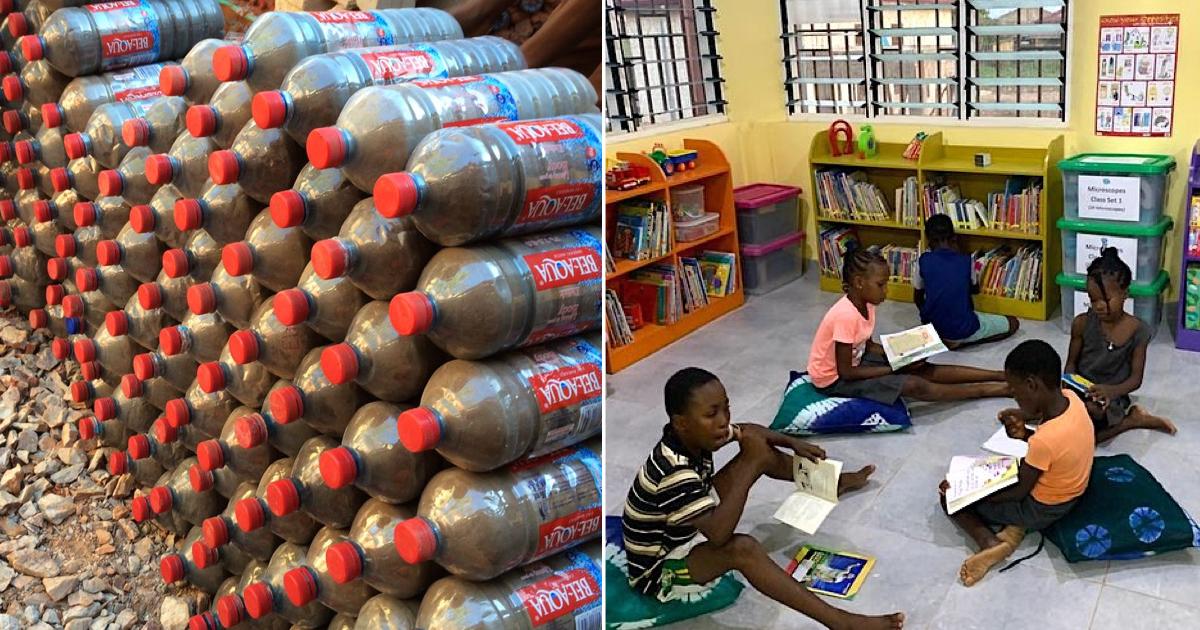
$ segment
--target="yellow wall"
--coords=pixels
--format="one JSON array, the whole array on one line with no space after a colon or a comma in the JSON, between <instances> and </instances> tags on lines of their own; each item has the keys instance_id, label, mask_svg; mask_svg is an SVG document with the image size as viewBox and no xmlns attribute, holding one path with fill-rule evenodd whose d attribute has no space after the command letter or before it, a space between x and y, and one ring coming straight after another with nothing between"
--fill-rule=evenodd
<instances>
[{"instance_id":1,"label":"yellow wall","mask_svg":"<svg viewBox=\"0 0 1200 630\"><path fill-rule=\"evenodd\" d=\"M1163 0L1073 0L1068 128L948 126L944 127L873 123L879 141L908 142L917 131L942 131L946 144L980 144L1002 146L1040 146L1056 135L1064 135L1067 156L1084 151L1159 153L1173 155L1178 164L1168 201L1168 213L1176 218L1176 230L1169 240L1166 266L1176 285L1182 238L1181 221L1187 169L1193 144L1200 135L1200 87L1189 61L1200 60L1200 3ZM676 147L684 137L709 139L724 147L733 166L735 185L759 180L801 185L805 192L806 257L815 258L812 235L815 229L809 196L811 184L807 154L813 135L828 128L828 120L809 122L788 120L784 91L778 2L774 0L715 0L726 91L728 122L623 143L618 136L608 143L608 152L645 150L657 141ZM1180 55L1177 72L1175 119L1172 138L1119 138L1096 136L1093 131L1096 91L1098 21L1100 16L1133 13L1181 13Z\"/></svg>"}]
</instances>

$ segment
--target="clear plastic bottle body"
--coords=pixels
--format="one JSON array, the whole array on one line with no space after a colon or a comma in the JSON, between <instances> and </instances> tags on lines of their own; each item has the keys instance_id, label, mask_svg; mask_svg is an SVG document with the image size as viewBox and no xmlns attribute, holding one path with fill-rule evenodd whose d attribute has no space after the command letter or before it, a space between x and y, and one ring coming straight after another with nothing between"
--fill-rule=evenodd
<instances>
[{"instance_id":1,"label":"clear plastic bottle body","mask_svg":"<svg viewBox=\"0 0 1200 630\"><path fill-rule=\"evenodd\" d=\"M287 315L294 317L304 316L303 324L332 343L342 341L355 315L370 300L345 275L326 280L317 275L310 264L305 267L294 289L289 289L284 298L275 297L275 311L280 318L281 299L288 303L282 305ZM303 308L297 310L292 303L291 294L302 297Z\"/></svg>"},{"instance_id":2,"label":"clear plastic bottle body","mask_svg":"<svg viewBox=\"0 0 1200 630\"><path fill-rule=\"evenodd\" d=\"M94 200L100 197L98 185L98 174L104 168L92 155L81 158L70 160L67 165L68 178L72 186L81 198L85 200Z\"/></svg>"},{"instance_id":3,"label":"clear plastic bottle body","mask_svg":"<svg viewBox=\"0 0 1200 630\"><path fill-rule=\"evenodd\" d=\"M146 160L152 154L150 149L146 147L135 147L127 152L115 170L119 175L121 189L119 195L123 197L130 206L148 204L158 190L158 186L150 184L146 178Z\"/></svg>"},{"instance_id":4,"label":"clear plastic bottle body","mask_svg":"<svg viewBox=\"0 0 1200 630\"><path fill-rule=\"evenodd\" d=\"M307 161L304 149L280 129L262 129L251 119L243 127L228 149L229 153L214 152L210 157L209 174L214 182L237 183L252 198L262 204L269 204L274 193L290 188ZM226 171L217 169L230 169L229 177L221 175Z\"/></svg>"},{"instance_id":5,"label":"clear plastic bottle body","mask_svg":"<svg viewBox=\"0 0 1200 630\"><path fill-rule=\"evenodd\" d=\"M225 256L232 256L235 266L245 262L238 259L237 254L243 254L249 250L250 273L260 285L276 292L295 287L306 267L312 242L304 232L297 228L280 228L273 222L270 209L264 209L251 222L241 243L245 245L244 250L240 244L231 246L236 251L226 250ZM227 265L226 271L234 272Z\"/></svg>"},{"instance_id":6,"label":"clear plastic bottle body","mask_svg":"<svg viewBox=\"0 0 1200 630\"><path fill-rule=\"evenodd\" d=\"M442 572L436 563L430 562L410 564L401 559L395 550L394 533L396 525L416 515L415 509L410 505L393 505L373 497L361 506L348 533L348 537L355 547L354 551L358 556L358 578L381 592L399 599L410 599L419 596Z\"/></svg>"},{"instance_id":7,"label":"clear plastic bottle body","mask_svg":"<svg viewBox=\"0 0 1200 630\"><path fill-rule=\"evenodd\" d=\"M339 446L338 441L332 437L325 435L316 435L305 442L295 457L292 472L290 478L297 492L300 508L322 524L337 528L348 528L367 496L355 486L347 486L335 489L325 484L320 471L320 460L322 453Z\"/></svg>"},{"instance_id":8,"label":"clear plastic bottle body","mask_svg":"<svg viewBox=\"0 0 1200 630\"><path fill-rule=\"evenodd\" d=\"M197 364L190 356L184 353L168 356L158 351L150 353L150 359L154 364L155 375L151 380L162 380L171 386L178 393L171 398L176 398L186 393L194 381L194 377Z\"/></svg>"},{"instance_id":9,"label":"clear plastic bottle body","mask_svg":"<svg viewBox=\"0 0 1200 630\"><path fill-rule=\"evenodd\" d=\"M276 317L272 300L268 300L260 304L252 318L249 334L253 336L256 352L252 352L251 363L257 363L279 378L291 379L305 356L321 342L318 336L310 329L304 325L285 326Z\"/></svg>"},{"instance_id":10,"label":"clear plastic bottle body","mask_svg":"<svg viewBox=\"0 0 1200 630\"><path fill-rule=\"evenodd\" d=\"M203 463L213 464L217 468L223 468L238 475L243 481L256 482L260 479L276 455L269 442L250 448L243 448L239 445L236 433L238 421L243 417L256 411L244 406L239 406L230 413L218 437L210 443L213 445L201 448L211 451L219 450L220 454L214 459L211 452L204 455L202 460L198 449L198 458Z\"/></svg>"},{"instance_id":11,"label":"clear plastic bottle body","mask_svg":"<svg viewBox=\"0 0 1200 630\"><path fill-rule=\"evenodd\" d=\"M264 428L267 440L274 446L276 450L291 457L295 457L306 442L319 434L314 428L303 422L293 422L283 423L278 421L273 414L263 411L258 414ZM286 386L291 385L289 381L281 379L271 389L271 393Z\"/></svg>"},{"instance_id":12,"label":"clear plastic bottle body","mask_svg":"<svg viewBox=\"0 0 1200 630\"><path fill-rule=\"evenodd\" d=\"M152 153L165 153L169 151L179 134L185 131L185 116L188 105L182 97L165 96L149 102L140 118L135 118L135 123L125 123L117 130L122 144L128 144L128 140L132 139L149 148ZM132 129L133 137L127 137L128 129Z\"/></svg>"},{"instance_id":13,"label":"clear plastic bottle body","mask_svg":"<svg viewBox=\"0 0 1200 630\"><path fill-rule=\"evenodd\" d=\"M293 569L305 566L308 547L284 541L274 552L266 572L260 578L260 583L267 583L272 601L272 607L275 614L294 623L293 627L306 629L325 628L334 613L315 599L301 607L294 606L285 593L284 575ZM242 597L247 598L245 590Z\"/></svg>"},{"instance_id":14,"label":"clear plastic bottle body","mask_svg":"<svg viewBox=\"0 0 1200 630\"><path fill-rule=\"evenodd\" d=\"M254 559L264 562L268 562L272 553L280 541L269 528L259 528L250 532L244 531L237 525L235 511L238 502L244 499L256 497L257 483L256 480L241 482L230 496L228 504L221 514L213 518L220 520L203 524L206 544L221 543L218 547L230 543Z\"/></svg>"},{"instance_id":15,"label":"clear plastic bottle body","mask_svg":"<svg viewBox=\"0 0 1200 630\"><path fill-rule=\"evenodd\" d=\"M376 401L363 406L355 413L342 438L342 445L350 457L352 477L355 485L373 497L394 504L401 504L415 499L432 476L445 465L441 457L429 452L411 453L401 445L396 427L396 419L407 407ZM326 461L327 472L337 473L340 462Z\"/></svg>"},{"instance_id":16,"label":"clear plastic bottle body","mask_svg":"<svg viewBox=\"0 0 1200 630\"><path fill-rule=\"evenodd\" d=\"M206 186L199 200L201 208L201 225L217 243L223 245L241 240L253 219L263 208L262 204L251 198L238 184L218 185L210 181ZM176 217L180 216L177 210Z\"/></svg>"},{"instance_id":17,"label":"clear plastic bottle body","mask_svg":"<svg viewBox=\"0 0 1200 630\"><path fill-rule=\"evenodd\" d=\"M138 296L134 295L128 299L122 312L121 321L118 325L123 327L123 334L128 336L144 348L151 351L156 351L158 347L159 332L162 328L176 324L176 321L160 309L146 309L142 307ZM108 332L113 333L112 326L107 326Z\"/></svg>"},{"instance_id":18,"label":"clear plastic bottle body","mask_svg":"<svg viewBox=\"0 0 1200 630\"><path fill-rule=\"evenodd\" d=\"M166 488L170 492L169 510L197 527L206 519L219 513L225 501L217 492L210 490L198 492L192 488L188 472L191 467L197 463L194 457L183 460L165 479L160 479L156 487ZM151 489L151 498L153 501L155 489Z\"/></svg>"},{"instance_id":19,"label":"clear plastic bottle body","mask_svg":"<svg viewBox=\"0 0 1200 630\"><path fill-rule=\"evenodd\" d=\"M273 387L267 401L277 422L286 419L288 423L301 422L319 432L337 437L342 435L355 412L370 399L355 383L336 385L329 381L320 366L320 358L324 348L318 347L309 351L297 366L295 375L290 384Z\"/></svg>"},{"instance_id":20,"label":"clear plastic bottle body","mask_svg":"<svg viewBox=\"0 0 1200 630\"><path fill-rule=\"evenodd\" d=\"M197 197L202 195L209 178L208 167L208 157L218 147L211 137L195 138L189 132L185 131L179 134L167 152L165 165L169 171L170 178L167 180L185 197ZM159 164L153 168L162 168Z\"/></svg>"},{"instance_id":21,"label":"clear plastic bottle body","mask_svg":"<svg viewBox=\"0 0 1200 630\"><path fill-rule=\"evenodd\" d=\"M49 168L66 167L68 159L63 146L63 137L64 133L61 127L52 128L43 126L34 136L36 148L36 159Z\"/></svg>"},{"instance_id":22,"label":"clear plastic bottle body","mask_svg":"<svg viewBox=\"0 0 1200 630\"><path fill-rule=\"evenodd\" d=\"M347 533L344 528L337 528L326 526L317 532L309 546L306 556L307 567L313 577L317 600L330 609L343 614L356 614L364 603L378 592L364 581L357 581L344 584L340 584L331 578L326 558L326 552L329 547L347 540Z\"/></svg>"},{"instance_id":23,"label":"clear plastic bottle body","mask_svg":"<svg viewBox=\"0 0 1200 630\"><path fill-rule=\"evenodd\" d=\"M304 511L297 511L282 517L274 516L266 504L267 489L270 484L276 481L290 476L294 463L293 457L285 457L274 461L268 468L260 481L254 497L258 500L268 522L269 528L275 535L290 544L308 544L321 525Z\"/></svg>"},{"instance_id":24,"label":"clear plastic bottle body","mask_svg":"<svg viewBox=\"0 0 1200 630\"><path fill-rule=\"evenodd\" d=\"M199 315L189 312L179 325L179 332L184 340L183 345L184 351L188 354L198 363L218 360L230 336L236 330L222 319L217 312Z\"/></svg>"},{"instance_id":25,"label":"clear plastic bottle body","mask_svg":"<svg viewBox=\"0 0 1200 630\"><path fill-rule=\"evenodd\" d=\"M230 276L223 266L218 266L213 272L208 284L213 292L216 310L227 321L239 329L250 327L253 316L257 309L269 297L269 291L262 287L250 276Z\"/></svg>"},{"instance_id":26,"label":"clear plastic bottle body","mask_svg":"<svg viewBox=\"0 0 1200 630\"><path fill-rule=\"evenodd\" d=\"M162 96L157 83L163 64L150 64L148 65L91 76L81 76L71 81L64 89L58 101L62 125L69 131L77 132L84 130L93 113L104 104L118 102L135 102Z\"/></svg>"},{"instance_id":27,"label":"clear plastic bottle body","mask_svg":"<svg viewBox=\"0 0 1200 630\"><path fill-rule=\"evenodd\" d=\"M330 247L330 265L314 268L326 278L344 274L364 293L376 300L389 299L398 292L409 290L415 286L423 270L438 249L418 232L409 218L387 219L378 213L372 198L368 197L357 204L346 219L334 241L338 243L338 247L322 245L314 246L314 252L320 247Z\"/></svg>"},{"instance_id":28,"label":"clear plastic bottle body","mask_svg":"<svg viewBox=\"0 0 1200 630\"><path fill-rule=\"evenodd\" d=\"M106 169L117 169L131 149L121 138L122 128L126 121L144 118L148 107L160 101L162 97L144 100L107 103L97 107L86 123L82 135L87 150Z\"/></svg>"},{"instance_id":29,"label":"clear plastic bottle body","mask_svg":"<svg viewBox=\"0 0 1200 630\"><path fill-rule=\"evenodd\" d=\"M100 363L102 377L107 382L115 387L119 385L120 377L126 374L132 373L132 356L138 352L132 340L126 337L112 337L107 330L102 328L96 332L95 336L86 342L76 342L74 350L76 360L82 362L95 360Z\"/></svg>"},{"instance_id":30,"label":"clear plastic bottle body","mask_svg":"<svg viewBox=\"0 0 1200 630\"><path fill-rule=\"evenodd\" d=\"M291 213L288 206L295 205L301 211L294 213L300 217L299 227L311 238L317 240L336 236L352 209L366 196L346 180L339 168L319 169L307 163L297 177L290 191L279 193L272 197L271 208L277 225L287 227L276 218ZM294 195L298 197L296 201L287 200Z\"/></svg>"},{"instance_id":31,"label":"clear plastic bottle body","mask_svg":"<svg viewBox=\"0 0 1200 630\"><path fill-rule=\"evenodd\" d=\"M347 333L344 344L353 348L354 360L353 378L363 389L381 400L398 402L415 399L434 371L446 360L446 356L424 336L399 336L388 320L388 304L383 301L374 301L364 306L355 317ZM322 358L326 373L336 382L341 380L331 372L328 355Z\"/></svg>"},{"instance_id":32,"label":"clear plastic bottle body","mask_svg":"<svg viewBox=\"0 0 1200 630\"><path fill-rule=\"evenodd\" d=\"M226 576L224 568L218 564L210 565L202 569L197 566L192 550L195 543L200 542L201 536L201 530L197 527L192 527L184 538L177 552L168 553L161 561L160 567L165 582L170 577L180 577L199 589L208 593L215 593L220 587ZM178 570L178 574L166 572ZM176 567L169 568L172 564Z\"/></svg>"},{"instance_id":33,"label":"clear plastic bottle body","mask_svg":"<svg viewBox=\"0 0 1200 630\"><path fill-rule=\"evenodd\" d=\"M227 343L216 362L223 374L222 380L225 390L243 404L255 408L261 408L275 378L260 362L251 362L243 365L235 362L230 354Z\"/></svg>"},{"instance_id":34,"label":"clear plastic bottle body","mask_svg":"<svg viewBox=\"0 0 1200 630\"><path fill-rule=\"evenodd\" d=\"M162 244L153 233L139 234L127 223L117 236L115 240L120 252L120 259L118 264L139 282L150 282L155 280L162 268Z\"/></svg>"},{"instance_id":35,"label":"clear plastic bottle body","mask_svg":"<svg viewBox=\"0 0 1200 630\"><path fill-rule=\"evenodd\" d=\"M183 435L185 426L189 439L183 442L189 446L189 450L195 450L195 445L206 439L211 439L218 436L230 412L237 406L238 402L224 391L210 393L206 392L197 384L193 382L176 408L185 410L182 418L173 413L174 409L168 405L167 414L168 419ZM178 420L187 420L182 423Z\"/></svg>"},{"instance_id":36,"label":"clear plastic bottle body","mask_svg":"<svg viewBox=\"0 0 1200 630\"><path fill-rule=\"evenodd\" d=\"M26 63L20 70L19 79L23 100L35 107L39 107L44 104L58 101L63 91L73 78L59 72L46 60L42 59Z\"/></svg>"},{"instance_id":37,"label":"clear plastic bottle body","mask_svg":"<svg viewBox=\"0 0 1200 630\"><path fill-rule=\"evenodd\" d=\"M215 90L207 105L194 105L187 114L189 133L198 137L210 137L220 149L229 149L238 134L252 116L251 104L253 93L245 81L224 82Z\"/></svg>"},{"instance_id":38,"label":"clear plastic bottle body","mask_svg":"<svg viewBox=\"0 0 1200 630\"><path fill-rule=\"evenodd\" d=\"M360 610L355 628L359 628L375 630L416 630L420 627L416 625L417 602L407 601L385 594L380 594L367 601Z\"/></svg>"},{"instance_id":39,"label":"clear plastic bottle body","mask_svg":"<svg viewBox=\"0 0 1200 630\"><path fill-rule=\"evenodd\" d=\"M217 49L229 43L227 39L214 37L202 40L196 43L178 63L179 70L164 71L160 76L160 86L164 92L182 97L188 105L206 104L220 83L213 72L212 61L213 55Z\"/></svg>"},{"instance_id":40,"label":"clear plastic bottle body","mask_svg":"<svg viewBox=\"0 0 1200 630\"><path fill-rule=\"evenodd\" d=\"M177 187L169 183L158 186L157 190L147 204L151 210L154 235L167 247L172 248L182 247L186 243L188 235L177 228L174 221L174 208L177 201L185 196Z\"/></svg>"}]
</instances>

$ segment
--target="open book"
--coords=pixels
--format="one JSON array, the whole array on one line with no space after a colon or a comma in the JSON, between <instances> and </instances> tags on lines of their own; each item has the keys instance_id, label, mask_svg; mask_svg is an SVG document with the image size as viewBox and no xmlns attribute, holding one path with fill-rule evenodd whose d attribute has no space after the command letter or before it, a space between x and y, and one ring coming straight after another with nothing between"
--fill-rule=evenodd
<instances>
[{"instance_id":1,"label":"open book","mask_svg":"<svg viewBox=\"0 0 1200 630\"><path fill-rule=\"evenodd\" d=\"M900 332L891 334L881 335L880 339L888 360L893 370L897 370L916 362L947 350L932 324L926 324L921 326Z\"/></svg>"},{"instance_id":2,"label":"open book","mask_svg":"<svg viewBox=\"0 0 1200 630\"><path fill-rule=\"evenodd\" d=\"M1022 440L1018 440L1008 437L1006 430L1002 425L982 446L983 449L997 454L1013 457L1024 458L1028 451L1028 442ZM1027 426L1027 429L1033 430L1035 428Z\"/></svg>"},{"instance_id":3,"label":"open book","mask_svg":"<svg viewBox=\"0 0 1200 630\"><path fill-rule=\"evenodd\" d=\"M875 562L874 558L849 552L833 551L806 545L799 549L787 568L787 572L812 592L850 600L858 592Z\"/></svg>"},{"instance_id":4,"label":"open book","mask_svg":"<svg viewBox=\"0 0 1200 630\"><path fill-rule=\"evenodd\" d=\"M774 515L774 518L807 534L813 535L838 502L837 488L843 464L838 461L826 459L816 463L803 457L794 456L793 471L797 490L784 500Z\"/></svg>"},{"instance_id":5,"label":"open book","mask_svg":"<svg viewBox=\"0 0 1200 630\"><path fill-rule=\"evenodd\" d=\"M1000 456L973 457L969 456L953 456L946 479L949 483L949 488L946 492L947 513L953 514L967 506L1018 482L1019 461L1016 457Z\"/></svg>"}]
</instances>

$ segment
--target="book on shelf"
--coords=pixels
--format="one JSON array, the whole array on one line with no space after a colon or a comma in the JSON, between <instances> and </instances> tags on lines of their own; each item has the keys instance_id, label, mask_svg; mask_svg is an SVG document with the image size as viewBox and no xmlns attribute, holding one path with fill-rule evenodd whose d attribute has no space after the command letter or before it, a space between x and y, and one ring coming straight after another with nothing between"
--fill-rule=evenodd
<instances>
[{"instance_id":1,"label":"book on shelf","mask_svg":"<svg viewBox=\"0 0 1200 630\"><path fill-rule=\"evenodd\" d=\"M822 229L819 235L819 255L821 267L821 273L826 276L839 277L841 273L843 256L852 243L856 244L860 243L856 232L853 228L844 226L835 226Z\"/></svg>"},{"instance_id":2,"label":"book on shelf","mask_svg":"<svg viewBox=\"0 0 1200 630\"><path fill-rule=\"evenodd\" d=\"M1190 200L1190 215L1189 224L1187 228L1187 251L1189 256L1200 257L1200 195L1193 195Z\"/></svg>"},{"instance_id":3,"label":"book on shelf","mask_svg":"<svg viewBox=\"0 0 1200 630\"><path fill-rule=\"evenodd\" d=\"M920 255L920 251L916 248L912 248L889 244L884 246L873 246L869 248L880 254L888 265L889 269L889 280L894 283L905 284L912 284L913 270Z\"/></svg>"},{"instance_id":4,"label":"book on shelf","mask_svg":"<svg viewBox=\"0 0 1200 630\"><path fill-rule=\"evenodd\" d=\"M892 217L892 210L888 207L886 197L878 186L868 180L865 172L830 169L818 169L815 174L819 211L824 216L842 219L889 221Z\"/></svg>"},{"instance_id":5,"label":"book on shelf","mask_svg":"<svg viewBox=\"0 0 1200 630\"><path fill-rule=\"evenodd\" d=\"M624 301L640 304L643 319L662 325L670 325L676 323L682 315L682 306L680 302L679 276L677 268L672 264L655 264L637 271L630 275L627 282L623 283L621 296Z\"/></svg>"},{"instance_id":6,"label":"book on shelf","mask_svg":"<svg viewBox=\"0 0 1200 630\"><path fill-rule=\"evenodd\" d=\"M897 188L895 192L895 206L894 221L900 225L916 227L920 220L921 197L918 179L914 176L908 176L901 187Z\"/></svg>"},{"instance_id":7,"label":"book on shelf","mask_svg":"<svg viewBox=\"0 0 1200 630\"><path fill-rule=\"evenodd\" d=\"M852 599L860 590L875 562L873 557L850 552L829 550L810 545L804 545L796 553L787 568L787 572L812 592L843 599Z\"/></svg>"},{"instance_id":8,"label":"book on shelf","mask_svg":"<svg viewBox=\"0 0 1200 630\"><path fill-rule=\"evenodd\" d=\"M1042 300L1043 251L1037 246L1025 246L1014 250L1005 244L987 251L980 250L973 253L973 279L981 294L1034 302Z\"/></svg>"},{"instance_id":9,"label":"book on shelf","mask_svg":"<svg viewBox=\"0 0 1200 630\"><path fill-rule=\"evenodd\" d=\"M1040 229L1041 182L1039 177L1032 182L1029 177L1011 177L1006 180L1004 191L989 194L987 203L962 197L958 186L937 181L925 184L922 196L926 219L935 214L944 214L952 218L956 230L993 230L1037 234Z\"/></svg>"},{"instance_id":10,"label":"book on shelf","mask_svg":"<svg viewBox=\"0 0 1200 630\"><path fill-rule=\"evenodd\" d=\"M611 248L615 257L638 261L660 258L670 253L671 247L671 218L668 206L664 202L642 199L638 199L623 203L618 206L614 231L614 241Z\"/></svg>"},{"instance_id":11,"label":"book on shelf","mask_svg":"<svg viewBox=\"0 0 1200 630\"><path fill-rule=\"evenodd\" d=\"M953 456L946 477L949 487L945 493L947 512L952 515L966 507L1018 482L1019 461L1016 457L1004 456Z\"/></svg>"},{"instance_id":12,"label":"book on shelf","mask_svg":"<svg viewBox=\"0 0 1200 630\"><path fill-rule=\"evenodd\" d=\"M605 303L607 324L605 332L609 347L615 348L627 345L633 342L633 332L624 310L620 297L614 289L606 289Z\"/></svg>"},{"instance_id":13,"label":"book on shelf","mask_svg":"<svg viewBox=\"0 0 1200 630\"><path fill-rule=\"evenodd\" d=\"M612 247L604 247L605 265L606 273L612 273L616 271L616 265L614 260L612 256Z\"/></svg>"},{"instance_id":14,"label":"book on shelf","mask_svg":"<svg viewBox=\"0 0 1200 630\"><path fill-rule=\"evenodd\" d=\"M708 293L704 276L700 263L696 258L680 257L679 261L682 280L680 285L683 308L683 313L690 313L698 310L708 305Z\"/></svg>"},{"instance_id":15,"label":"book on shelf","mask_svg":"<svg viewBox=\"0 0 1200 630\"><path fill-rule=\"evenodd\" d=\"M699 259L699 263L704 279L707 294L712 297L722 297L735 293L738 276L736 255L730 252L712 251L703 251Z\"/></svg>"}]
</instances>

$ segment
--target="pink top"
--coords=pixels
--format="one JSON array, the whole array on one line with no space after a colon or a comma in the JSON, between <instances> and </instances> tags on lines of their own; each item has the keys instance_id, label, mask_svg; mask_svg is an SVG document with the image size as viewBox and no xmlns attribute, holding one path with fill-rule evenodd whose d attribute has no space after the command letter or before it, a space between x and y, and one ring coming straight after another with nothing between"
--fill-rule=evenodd
<instances>
[{"instance_id":1,"label":"pink top","mask_svg":"<svg viewBox=\"0 0 1200 630\"><path fill-rule=\"evenodd\" d=\"M866 343L872 336L875 324L875 305L867 304L868 317L864 319L858 309L847 297L843 295L824 316L819 326L811 348L807 369L813 384L818 387L829 387L838 379L835 343L853 344L853 366L859 365L865 350Z\"/></svg>"}]
</instances>

